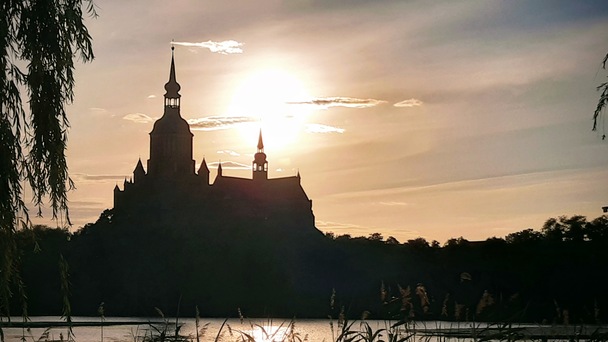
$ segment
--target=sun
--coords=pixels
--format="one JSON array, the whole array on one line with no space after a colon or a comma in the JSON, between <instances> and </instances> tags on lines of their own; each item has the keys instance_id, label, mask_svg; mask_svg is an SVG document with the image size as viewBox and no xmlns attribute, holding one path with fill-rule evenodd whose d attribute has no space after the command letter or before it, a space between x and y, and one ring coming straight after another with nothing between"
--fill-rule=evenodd
<instances>
[{"instance_id":1,"label":"sun","mask_svg":"<svg viewBox=\"0 0 608 342\"><path fill-rule=\"evenodd\" d=\"M257 136L257 129L262 128L265 142L268 146L284 147L296 141L309 110L304 106L293 104L310 99L310 95L302 81L295 76L295 74L279 68L268 68L254 71L245 78L234 91L231 102L227 110L228 116L244 116L252 118L256 121L256 125L241 126L241 132L247 140Z\"/></svg>"}]
</instances>

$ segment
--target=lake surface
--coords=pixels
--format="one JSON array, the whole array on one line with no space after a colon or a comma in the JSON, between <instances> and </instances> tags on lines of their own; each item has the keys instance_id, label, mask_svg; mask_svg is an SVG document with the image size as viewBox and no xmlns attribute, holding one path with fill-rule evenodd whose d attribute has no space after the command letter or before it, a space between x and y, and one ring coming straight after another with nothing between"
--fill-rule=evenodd
<instances>
[{"instance_id":1,"label":"lake surface","mask_svg":"<svg viewBox=\"0 0 608 342\"><path fill-rule=\"evenodd\" d=\"M199 321L199 338L201 342L214 341L219 334L223 342L238 341L248 341L246 337L251 336L257 342L291 341L285 336L296 336L295 341L326 342L335 341L339 333L338 322L327 319L298 319L294 321L283 319L228 319L203 319ZM164 324L160 318L105 318L103 329L99 326L76 326L72 329L75 342L85 342L102 341L102 333L104 342L141 342L145 337L167 328L168 334L174 335L175 318L167 319L168 324ZM409 323L407 335L415 333L409 341L425 341L429 342L442 341L473 341L469 334L479 332L496 333L499 326L480 323L460 322L444 322L434 321ZM608 334L608 326L545 326L532 324L515 326L503 327L503 331L511 333L520 333L529 338L539 339L543 336L548 336L550 340L568 340L568 336L590 334L599 329ZM6 319L3 319L3 327L6 341L22 341L22 336L27 341L66 341L68 337L68 327L39 327L28 329L16 327L6 328ZM180 336L189 336L192 341L196 341L196 321L192 318L179 319ZM100 324L100 317L73 317L74 324ZM395 322L366 320L373 330L386 329ZM31 317L31 323L47 322L56 323L63 321L58 317ZM361 321L356 321L351 327L351 331L361 329ZM21 317L15 317L11 322L21 322ZM383 336L386 341L386 332ZM446 338L446 333L451 335Z\"/></svg>"},{"instance_id":2,"label":"lake surface","mask_svg":"<svg viewBox=\"0 0 608 342\"><path fill-rule=\"evenodd\" d=\"M327 320L309 319L299 319L294 322L284 319L246 319L242 321L238 319L205 319L201 318L199 322L200 341L214 341L218 334L222 337L221 341L240 341L244 334L254 337L256 341L282 341L286 335L291 333L299 336L302 341L332 342L331 322ZM152 326L163 331L165 326L159 318L106 318L104 323L109 324L103 327L103 342L142 341L145 336L157 332ZM7 328L3 323L6 341L20 341L24 335L27 341L37 341L42 337L43 342L48 335L48 340L58 341L62 338L67 341L68 327L36 328L27 329L12 327ZM72 328L74 339L78 342L84 342L101 341L102 330L101 326L77 326ZM191 318L179 319L181 327L179 333L183 336L191 336L196 342L196 320ZM59 317L32 317L31 322L62 322ZM79 323L86 322L99 323L101 318L95 317L73 317L73 321ZM170 317L168 327L169 334L173 334L175 326L175 319ZM337 322L333 322L335 331L333 335L337 334ZM21 318L13 318L12 322L21 322ZM109 325L118 322L128 324L114 325Z\"/></svg>"}]
</instances>

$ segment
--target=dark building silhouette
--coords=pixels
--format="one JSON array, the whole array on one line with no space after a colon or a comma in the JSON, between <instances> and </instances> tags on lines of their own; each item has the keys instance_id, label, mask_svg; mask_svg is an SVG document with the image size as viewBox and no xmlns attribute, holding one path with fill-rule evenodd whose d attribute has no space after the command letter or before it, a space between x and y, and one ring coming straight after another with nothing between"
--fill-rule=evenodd
<instances>
[{"instance_id":1,"label":"dark building silhouette","mask_svg":"<svg viewBox=\"0 0 608 342\"><path fill-rule=\"evenodd\" d=\"M198 218L217 213L238 219L260 219L285 225L314 228L314 216L312 210L312 204L301 185L299 171L296 176L268 179L268 163L264 149L261 130L259 136L256 153L252 162L252 179L224 176L220 162L215 180L211 184L209 170L204 158L196 173L192 147L193 137L189 125L180 115L180 86L176 80L174 57L172 53L169 81L165 84L164 107L163 116L155 122L150 135L150 158L147 162L147 173L140 158L137 163L131 180L125 180L122 191L117 184L114 190L114 212L162 215L176 210L182 213L189 211Z\"/></svg>"}]
</instances>

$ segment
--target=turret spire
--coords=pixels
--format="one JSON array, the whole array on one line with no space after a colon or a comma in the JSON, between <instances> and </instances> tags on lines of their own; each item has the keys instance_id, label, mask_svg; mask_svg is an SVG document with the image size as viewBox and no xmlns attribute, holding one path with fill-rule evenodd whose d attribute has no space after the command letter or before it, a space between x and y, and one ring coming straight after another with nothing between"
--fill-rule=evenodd
<instances>
[{"instance_id":1,"label":"turret spire","mask_svg":"<svg viewBox=\"0 0 608 342\"><path fill-rule=\"evenodd\" d=\"M133 181L136 183L143 181L143 180L146 175L143 165L140 158L137 163L135 168L133 172Z\"/></svg>"},{"instance_id":2,"label":"turret spire","mask_svg":"<svg viewBox=\"0 0 608 342\"><path fill-rule=\"evenodd\" d=\"M263 142L262 134L262 130L260 129L259 133L258 146L257 144L258 152L263 152L264 147Z\"/></svg>"},{"instance_id":3,"label":"turret spire","mask_svg":"<svg viewBox=\"0 0 608 342\"><path fill-rule=\"evenodd\" d=\"M204 157L203 159L198 170L198 172L199 176L203 174L204 173L209 174L209 169L206 163L206 161Z\"/></svg>"},{"instance_id":4,"label":"turret spire","mask_svg":"<svg viewBox=\"0 0 608 342\"><path fill-rule=\"evenodd\" d=\"M217 172L217 176L223 176L222 166L221 161L218 164Z\"/></svg>"},{"instance_id":5,"label":"turret spire","mask_svg":"<svg viewBox=\"0 0 608 342\"><path fill-rule=\"evenodd\" d=\"M254 180L263 179L263 180L267 179L268 163L266 159L266 155L264 152L264 148L261 129L260 128L258 143L257 148L257 152L254 156L254 159L252 163L253 178Z\"/></svg>"},{"instance_id":6,"label":"turret spire","mask_svg":"<svg viewBox=\"0 0 608 342\"><path fill-rule=\"evenodd\" d=\"M165 100L165 106L179 107L179 100L181 96L179 93L181 87L178 82L177 84L175 72L174 53L174 48L172 45L172 54L170 71L169 80L164 87L166 91L165 96L164 94Z\"/></svg>"}]
</instances>

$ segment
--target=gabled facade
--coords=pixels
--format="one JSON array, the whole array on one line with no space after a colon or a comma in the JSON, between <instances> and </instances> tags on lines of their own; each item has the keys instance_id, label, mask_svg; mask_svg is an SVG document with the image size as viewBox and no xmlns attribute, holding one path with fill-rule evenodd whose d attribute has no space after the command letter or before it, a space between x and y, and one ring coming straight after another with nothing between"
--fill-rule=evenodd
<instances>
[{"instance_id":1,"label":"gabled facade","mask_svg":"<svg viewBox=\"0 0 608 342\"><path fill-rule=\"evenodd\" d=\"M115 212L152 213L159 215L173 211L192 211L194 215L222 212L224 215L241 219L253 218L257 219L296 222L300 225L314 227L314 216L312 210L312 204L301 185L299 172L296 176L268 179L268 159L264 151L262 132L260 131L257 148L252 165L252 179L225 176L220 163L214 183L210 183L210 173L204 158L196 172L192 149L193 135L187 122L180 116L180 86L176 80L174 57L172 53L169 81L165 84L164 107L163 116L155 122L150 135L150 157L147 163L147 173L140 159L136 164L131 180L125 180L122 191L117 185L114 190L114 208Z\"/></svg>"}]
</instances>

